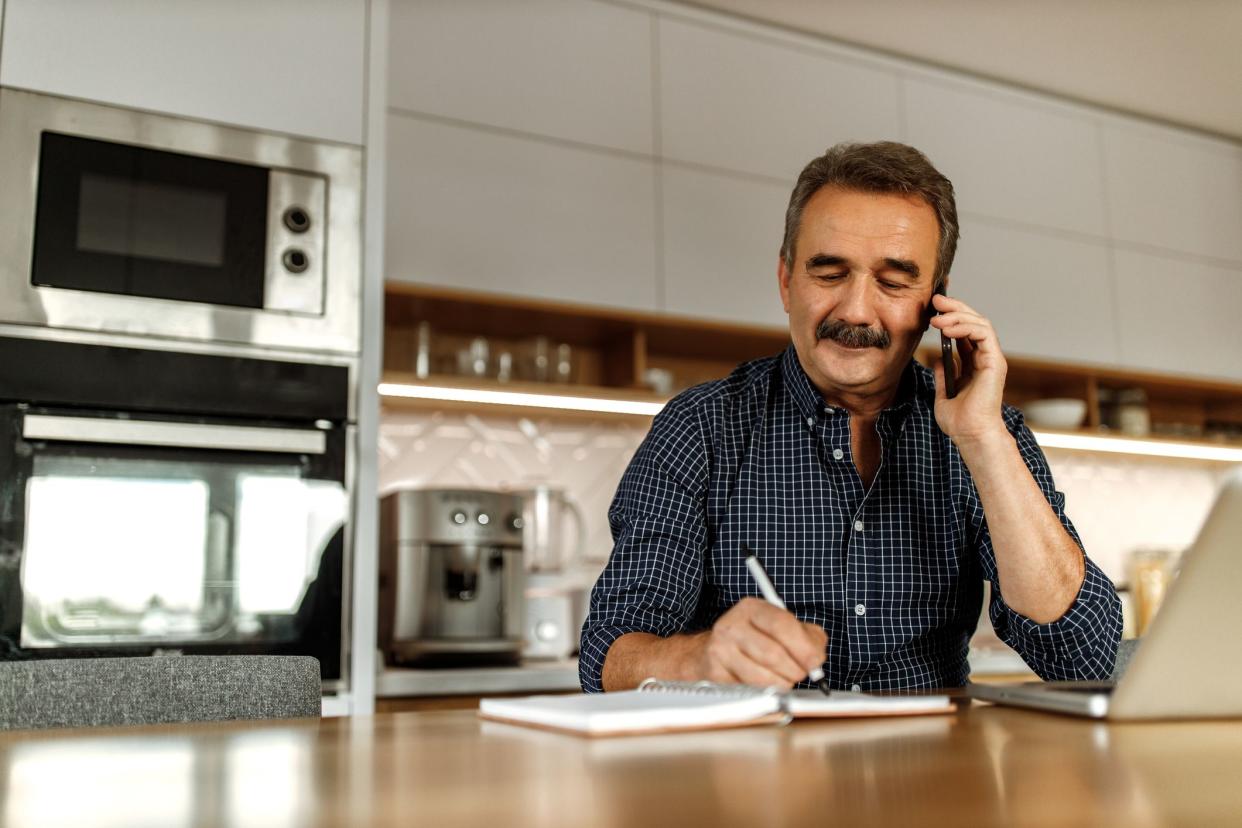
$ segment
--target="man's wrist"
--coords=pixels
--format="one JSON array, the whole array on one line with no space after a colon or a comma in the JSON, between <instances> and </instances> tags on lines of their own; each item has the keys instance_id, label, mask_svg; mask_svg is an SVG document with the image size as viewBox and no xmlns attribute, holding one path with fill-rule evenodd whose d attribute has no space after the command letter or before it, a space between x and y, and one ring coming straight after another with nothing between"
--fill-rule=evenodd
<instances>
[{"instance_id":1,"label":"man's wrist","mask_svg":"<svg viewBox=\"0 0 1242 828\"><path fill-rule=\"evenodd\" d=\"M608 691L635 688L644 678L653 677L665 680L694 681L702 678L703 653L708 632L659 636L650 633L632 632L618 637L609 649L601 673L601 686Z\"/></svg>"},{"instance_id":2,"label":"man's wrist","mask_svg":"<svg viewBox=\"0 0 1242 828\"><path fill-rule=\"evenodd\" d=\"M1016 442L1002 421L998 420L997 426L970 434L953 436L952 440L968 466L976 459L985 461L989 457L994 457L1000 454L1012 452L1016 447Z\"/></svg>"}]
</instances>

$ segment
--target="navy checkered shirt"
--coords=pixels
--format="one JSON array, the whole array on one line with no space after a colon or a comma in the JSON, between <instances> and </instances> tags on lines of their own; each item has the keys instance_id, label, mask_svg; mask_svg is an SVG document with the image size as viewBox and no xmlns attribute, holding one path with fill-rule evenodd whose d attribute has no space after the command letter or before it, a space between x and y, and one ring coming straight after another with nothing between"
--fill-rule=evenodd
<instances>
[{"instance_id":1,"label":"navy checkered shirt","mask_svg":"<svg viewBox=\"0 0 1242 828\"><path fill-rule=\"evenodd\" d=\"M728 377L680 393L660 412L621 480L609 513L615 548L592 592L589 615L581 634L580 679L584 691L600 692L603 662L615 638L635 630L661 636L705 630L740 599L760 593L744 565L743 542L758 555L788 607L799 619L822 626L829 636L824 670L832 688L868 690L960 686L969 678L968 643L980 616L985 578L993 584L989 615L997 634L1045 679L1108 679L1121 633L1120 603L1112 583L1090 559L1085 559L1085 579L1074 602L1061 619L1041 625L1008 608L998 585L993 548L979 495L959 452L934 421L934 377L913 359L905 372L895 401L877 420L883 459L869 491L853 463L848 412L826 406L804 372L791 345L782 355L742 364ZM1028 468L1067 531L1081 547L1043 455L1017 409L1005 405L1002 416Z\"/></svg>"}]
</instances>

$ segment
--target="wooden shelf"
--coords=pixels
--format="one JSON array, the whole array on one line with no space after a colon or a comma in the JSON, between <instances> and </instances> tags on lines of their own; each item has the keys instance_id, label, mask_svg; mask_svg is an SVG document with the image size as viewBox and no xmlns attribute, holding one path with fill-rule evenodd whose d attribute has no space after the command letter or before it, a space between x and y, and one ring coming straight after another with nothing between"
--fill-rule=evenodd
<instances>
[{"instance_id":1,"label":"wooden shelf","mask_svg":"<svg viewBox=\"0 0 1242 828\"><path fill-rule=\"evenodd\" d=\"M674 376L674 391L729 374L739 362L777 354L790 342L787 329L742 325L470 293L391 282L386 286L384 380L393 382L648 402L662 400L643 384L648 368L664 369ZM1147 396L1154 440L1166 439L1174 424L1191 433L1176 441L1206 446L1240 446L1242 441L1206 439L1201 435L1213 429L1242 435L1242 384L1009 356L1005 401L1018 406L1040 398L1071 397L1087 401L1084 427L1073 434L1123 437L1101 428L1101 390L1143 389ZM513 362L512 381L455 376L458 354L477 337L486 337L491 356L507 351ZM573 355L572 383L557 384L529 380L536 337L543 337L547 346L568 345ZM418 326L425 321L431 327L433 376L419 381L413 374ZM938 349L923 348L915 356L927 366L939 358ZM425 406L433 403L385 398L385 406Z\"/></svg>"}]
</instances>

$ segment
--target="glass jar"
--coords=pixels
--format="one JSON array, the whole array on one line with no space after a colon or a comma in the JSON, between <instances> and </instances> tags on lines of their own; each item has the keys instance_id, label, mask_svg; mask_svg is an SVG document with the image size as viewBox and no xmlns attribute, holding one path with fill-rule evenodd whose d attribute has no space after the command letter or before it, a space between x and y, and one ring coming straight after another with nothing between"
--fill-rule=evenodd
<instances>
[{"instance_id":1,"label":"glass jar","mask_svg":"<svg viewBox=\"0 0 1242 828\"><path fill-rule=\"evenodd\" d=\"M1146 392L1140 388L1127 388L1116 393L1116 415L1118 428L1123 434L1139 437L1147 436L1150 432L1150 414L1148 409Z\"/></svg>"}]
</instances>

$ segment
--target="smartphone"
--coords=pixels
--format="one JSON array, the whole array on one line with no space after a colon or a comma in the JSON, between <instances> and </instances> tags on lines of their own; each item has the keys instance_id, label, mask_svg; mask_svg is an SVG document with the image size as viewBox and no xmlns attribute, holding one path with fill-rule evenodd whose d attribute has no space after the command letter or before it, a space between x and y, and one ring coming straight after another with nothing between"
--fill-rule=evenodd
<instances>
[{"instance_id":1,"label":"smartphone","mask_svg":"<svg viewBox=\"0 0 1242 828\"><path fill-rule=\"evenodd\" d=\"M955 398L957 389L955 365L953 354L953 340L945 335L942 329L940 332L941 356L944 369L945 390L947 399ZM941 295L946 295L945 287L941 285L935 292ZM940 315L933 308L932 310L935 315Z\"/></svg>"}]
</instances>

